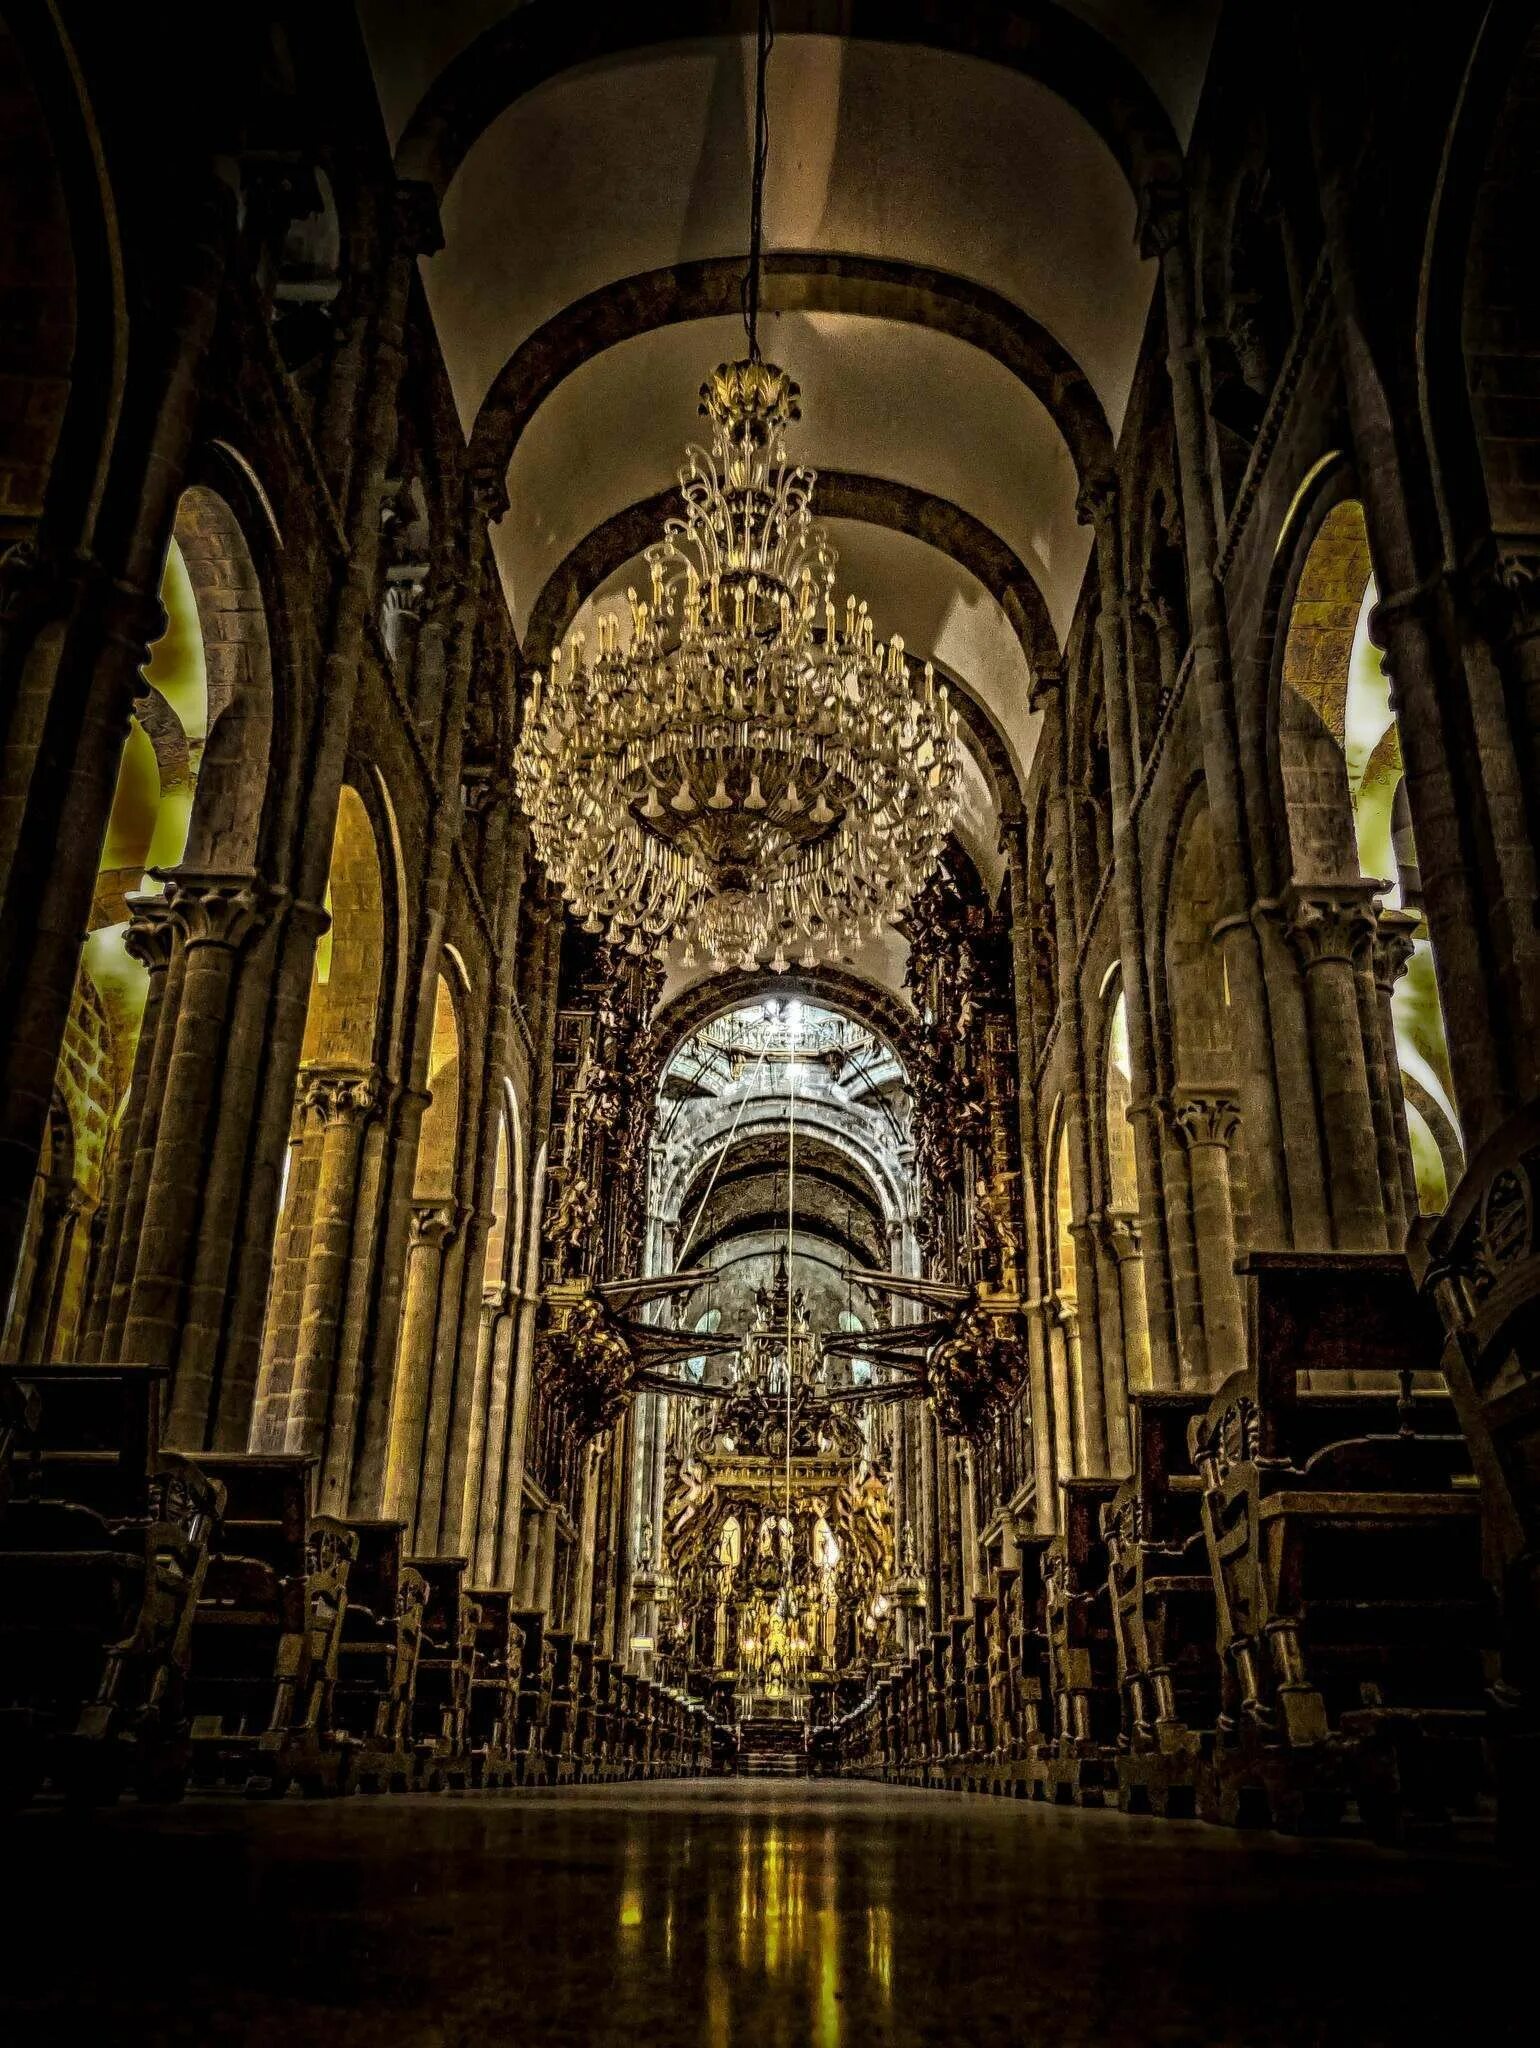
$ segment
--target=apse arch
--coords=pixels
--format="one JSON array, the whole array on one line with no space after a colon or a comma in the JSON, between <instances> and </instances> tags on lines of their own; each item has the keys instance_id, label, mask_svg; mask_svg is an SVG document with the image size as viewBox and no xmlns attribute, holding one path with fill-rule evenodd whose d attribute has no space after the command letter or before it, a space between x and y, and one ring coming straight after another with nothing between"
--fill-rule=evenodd
<instances>
[{"instance_id":1,"label":"apse arch","mask_svg":"<svg viewBox=\"0 0 1540 2048\"><path fill-rule=\"evenodd\" d=\"M767 1000L804 1002L836 1012L867 1028L895 1054L911 1018L906 1005L890 992L839 967L819 965L777 975L767 968L752 970L736 969L708 978L684 990L656 1012L650 1026L665 1070L684 1042L717 1018Z\"/></svg>"}]
</instances>

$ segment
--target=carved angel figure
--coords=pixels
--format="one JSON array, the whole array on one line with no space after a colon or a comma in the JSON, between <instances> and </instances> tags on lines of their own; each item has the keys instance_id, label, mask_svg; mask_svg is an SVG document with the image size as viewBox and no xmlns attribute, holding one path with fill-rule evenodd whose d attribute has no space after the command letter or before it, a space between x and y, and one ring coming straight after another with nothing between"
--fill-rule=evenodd
<instances>
[{"instance_id":1,"label":"carved angel figure","mask_svg":"<svg viewBox=\"0 0 1540 2048\"><path fill-rule=\"evenodd\" d=\"M552 1250L555 1278L559 1281L566 1279L581 1247L586 1244L598 1216L599 1202L597 1191L582 1174L574 1174L565 1185L546 1230L547 1241Z\"/></svg>"}]
</instances>

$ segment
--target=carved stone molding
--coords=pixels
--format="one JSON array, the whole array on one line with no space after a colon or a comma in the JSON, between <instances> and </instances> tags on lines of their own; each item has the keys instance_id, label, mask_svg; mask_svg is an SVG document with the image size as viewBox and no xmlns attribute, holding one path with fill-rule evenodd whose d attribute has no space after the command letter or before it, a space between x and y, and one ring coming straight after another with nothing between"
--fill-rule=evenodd
<instances>
[{"instance_id":1,"label":"carved stone molding","mask_svg":"<svg viewBox=\"0 0 1540 2048\"><path fill-rule=\"evenodd\" d=\"M188 949L216 945L235 952L271 919L283 896L254 873L218 874L177 869L153 872L167 883L167 901L171 916Z\"/></svg>"},{"instance_id":2,"label":"carved stone molding","mask_svg":"<svg viewBox=\"0 0 1540 2048\"><path fill-rule=\"evenodd\" d=\"M1283 909L1286 929L1306 971L1334 960L1355 964L1359 954L1373 942L1376 930L1376 917L1372 897L1375 889L1389 886L1383 883L1330 885L1292 885L1284 898Z\"/></svg>"},{"instance_id":3,"label":"carved stone molding","mask_svg":"<svg viewBox=\"0 0 1540 2048\"><path fill-rule=\"evenodd\" d=\"M1170 1127L1190 1150L1202 1146L1229 1147L1241 1125L1238 1099L1226 1090L1181 1090L1162 1105Z\"/></svg>"}]
</instances>

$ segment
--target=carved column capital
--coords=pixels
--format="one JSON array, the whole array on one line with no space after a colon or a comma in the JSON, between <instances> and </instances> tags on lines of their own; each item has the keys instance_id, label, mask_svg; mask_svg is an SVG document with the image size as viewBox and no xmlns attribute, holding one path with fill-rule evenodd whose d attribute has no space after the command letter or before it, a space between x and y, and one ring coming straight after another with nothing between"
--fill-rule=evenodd
<instances>
[{"instance_id":1,"label":"carved column capital","mask_svg":"<svg viewBox=\"0 0 1540 2048\"><path fill-rule=\"evenodd\" d=\"M167 883L167 900L172 918L188 949L213 945L237 952L255 932L268 923L284 896L253 873L220 874L177 869L151 871Z\"/></svg>"},{"instance_id":2,"label":"carved column capital","mask_svg":"<svg viewBox=\"0 0 1540 2048\"><path fill-rule=\"evenodd\" d=\"M409 1234L409 1242L412 1247L422 1245L434 1250L443 1250L452 1240L459 1227L459 1206L451 1201L432 1201L414 1200L411 1207Z\"/></svg>"},{"instance_id":3,"label":"carved column capital","mask_svg":"<svg viewBox=\"0 0 1540 2048\"><path fill-rule=\"evenodd\" d=\"M1378 913L1373 943L1373 971L1377 988L1389 996L1408 967L1415 953L1417 936L1423 922L1416 913L1390 908L1381 908Z\"/></svg>"},{"instance_id":4,"label":"carved column capital","mask_svg":"<svg viewBox=\"0 0 1540 2048\"><path fill-rule=\"evenodd\" d=\"M1203 1146L1228 1148L1240 1126L1239 1104L1235 1095L1225 1090L1180 1090L1160 1105L1170 1128L1190 1150Z\"/></svg>"},{"instance_id":5,"label":"carved column capital","mask_svg":"<svg viewBox=\"0 0 1540 2048\"><path fill-rule=\"evenodd\" d=\"M1329 885L1291 885L1283 900L1284 925L1306 971L1335 959L1351 965L1374 938L1376 922L1372 896L1374 889L1388 886L1383 883Z\"/></svg>"},{"instance_id":6,"label":"carved column capital","mask_svg":"<svg viewBox=\"0 0 1540 2048\"><path fill-rule=\"evenodd\" d=\"M1107 1210L1102 1212L1095 1218L1098 1234L1105 1249L1118 1264L1140 1256L1141 1250L1140 1226L1137 1217L1127 1212Z\"/></svg>"},{"instance_id":7,"label":"carved column capital","mask_svg":"<svg viewBox=\"0 0 1540 2048\"><path fill-rule=\"evenodd\" d=\"M302 1071L305 1107L319 1116L323 1124L340 1123L361 1124L378 1113L383 1106L385 1093L381 1077L376 1070L345 1066L309 1066Z\"/></svg>"},{"instance_id":8,"label":"carved column capital","mask_svg":"<svg viewBox=\"0 0 1540 2048\"><path fill-rule=\"evenodd\" d=\"M125 899L131 915L123 939L125 950L152 975L163 972L169 964L176 928L166 896L131 893Z\"/></svg>"}]
</instances>

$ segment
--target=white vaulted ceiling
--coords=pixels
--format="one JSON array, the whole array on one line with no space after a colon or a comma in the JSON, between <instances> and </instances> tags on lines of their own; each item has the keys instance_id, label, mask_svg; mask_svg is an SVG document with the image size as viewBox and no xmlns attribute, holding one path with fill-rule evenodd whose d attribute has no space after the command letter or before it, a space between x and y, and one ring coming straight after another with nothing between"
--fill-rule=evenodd
<instances>
[{"instance_id":1,"label":"white vaulted ceiling","mask_svg":"<svg viewBox=\"0 0 1540 2048\"><path fill-rule=\"evenodd\" d=\"M910 0L776 0L765 226L769 264L761 343L802 385L804 414L790 451L824 475L823 512L841 554L841 585L869 599L881 638L897 632L957 680L996 739L976 743L960 834L990 882L997 881L1001 761L1029 768L1037 724L1028 707L1031 666L1062 649L1083 584L1090 539L1075 513L1083 473L1105 463L1122 419L1156 277L1137 247L1137 184L1171 177L1196 104L1220 0L1024 0L1018 7L938 9ZM537 659L595 595L623 589L648 538L632 512L671 488L685 442L700 435L696 390L712 363L743 351L734 305L747 234L754 58L752 0L528 0L513 9L494 0L359 0L382 108L402 172L437 188L446 243L421 269L463 427L481 458L507 465L508 507L493 540L515 629ZM904 952L897 941L868 971L890 981Z\"/></svg>"}]
</instances>

